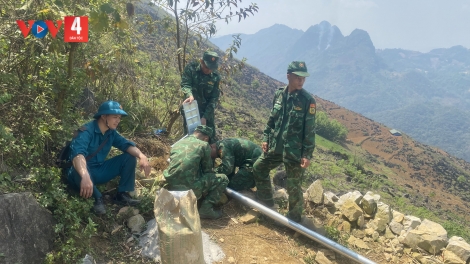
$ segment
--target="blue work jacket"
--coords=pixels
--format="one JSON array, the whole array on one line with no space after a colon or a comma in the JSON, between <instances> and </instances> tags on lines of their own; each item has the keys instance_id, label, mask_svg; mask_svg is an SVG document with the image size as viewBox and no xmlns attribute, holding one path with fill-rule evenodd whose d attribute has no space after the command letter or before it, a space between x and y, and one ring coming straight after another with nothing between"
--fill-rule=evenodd
<instances>
[{"instance_id":1,"label":"blue work jacket","mask_svg":"<svg viewBox=\"0 0 470 264\"><path fill-rule=\"evenodd\" d=\"M73 139L70 145L70 161L78 155L81 154L85 157L94 153L103 141L108 137L108 140L102 148L94 157L87 161L87 165L91 166L94 165L98 165L104 162L111 149L112 146L117 148L124 152L131 146L135 146L135 143L126 139L115 130L108 129L103 135L99 127L96 119L79 128L77 135Z\"/></svg>"}]
</instances>

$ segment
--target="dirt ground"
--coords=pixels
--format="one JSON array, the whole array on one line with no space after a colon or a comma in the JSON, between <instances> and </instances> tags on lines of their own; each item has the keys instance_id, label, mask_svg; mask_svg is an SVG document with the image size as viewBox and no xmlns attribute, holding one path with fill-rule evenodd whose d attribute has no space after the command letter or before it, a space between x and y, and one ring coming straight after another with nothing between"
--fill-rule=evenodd
<instances>
[{"instance_id":1,"label":"dirt ground","mask_svg":"<svg viewBox=\"0 0 470 264\"><path fill-rule=\"evenodd\" d=\"M242 223L239 219L250 209L234 200L230 200L227 204L223 206L224 218L216 220L207 220L203 219L201 223L203 230L211 236L224 251L226 258L218 263L237 263L241 264L250 263L318 263L314 261L317 251L322 251L326 257L334 263L345 264L354 262L324 247L320 244L286 227L275 225L274 221L262 215L256 222L249 224Z\"/></svg>"}]
</instances>

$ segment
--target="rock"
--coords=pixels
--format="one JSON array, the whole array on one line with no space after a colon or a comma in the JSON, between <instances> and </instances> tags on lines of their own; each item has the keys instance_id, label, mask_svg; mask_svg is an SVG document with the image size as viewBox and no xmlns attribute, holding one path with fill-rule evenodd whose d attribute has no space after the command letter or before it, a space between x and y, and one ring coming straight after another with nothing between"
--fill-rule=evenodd
<instances>
[{"instance_id":1,"label":"rock","mask_svg":"<svg viewBox=\"0 0 470 264\"><path fill-rule=\"evenodd\" d=\"M283 189L280 189L274 192L273 197L275 199L282 199L288 201L288 197L289 197L287 193L286 189L282 188Z\"/></svg>"},{"instance_id":2,"label":"rock","mask_svg":"<svg viewBox=\"0 0 470 264\"><path fill-rule=\"evenodd\" d=\"M229 262L227 263L235 263L236 262L234 258L233 257L229 257L227 261Z\"/></svg>"},{"instance_id":3,"label":"rock","mask_svg":"<svg viewBox=\"0 0 470 264\"><path fill-rule=\"evenodd\" d=\"M446 251L449 251L453 253L459 258L463 261L466 262L470 257L470 246L463 238L455 236L454 236L450 238L448 242L449 242L446 248Z\"/></svg>"},{"instance_id":4,"label":"rock","mask_svg":"<svg viewBox=\"0 0 470 264\"><path fill-rule=\"evenodd\" d=\"M337 196L333 193L329 191L323 193L323 202L325 206L329 207L333 207L338 200L339 200Z\"/></svg>"},{"instance_id":5,"label":"rock","mask_svg":"<svg viewBox=\"0 0 470 264\"><path fill-rule=\"evenodd\" d=\"M368 222L366 226L371 229L380 233L384 232L387 226L387 220L380 218L376 218L371 221Z\"/></svg>"},{"instance_id":6,"label":"rock","mask_svg":"<svg viewBox=\"0 0 470 264\"><path fill-rule=\"evenodd\" d=\"M395 237L395 236L392 232L389 227L386 227L385 232L384 238L385 237L387 239L394 239Z\"/></svg>"},{"instance_id":7,"label":"rock","mask_svg":"<svg viewBox=\"0 0 470 264\"><path fill-rule=\"evenodd\" d=\"M394 221L398 223L402 223L402 222L404 219L404 214L401 213L395 210L392 210L392 216Z\"/></svg>"},{"instance_id":8,"label":"rock","mask_svg":"<svg viewBox=\"0 0 470 264\"><path fill-rule=\"evenodd\" d=\"M466 264L466 261L464 261L458 256L454 253L450 251L446 250L445 249L443 253L444 263L447 264Z\"/></svg>"},{"instance_id":9,"label":"rock","mask_svg":"<svg viewBox=\"0 0 470 264\"><path fill-rule=\"evenodd\" d=\"M389 253L393 253L394 251L392 248L388 247L386 248L384 248L384 252Z\"/></svg>"},{"instance_id":10,"label":"rock","mask_svg":"<svg viewBox=\"0 0 470 264\"><path fill-rule=\"evenodd\" d=\"M374 231L372 234L372 238L375 242L379 237L380 236L379 233L376 231Z\"/></svg>"},{"instance_id":11,"label":"rock","mask_svg":"<svg viewBox=\"0 0 470 264\"><path fill-rule=\"evenodd\" d=\"M244 216L240 217L240 221L244 223L245 224L249 224L255 222L258 218L260 214L260 212L252 209L251 210L247 212Z\"/></svg>"},{"instance_id":12,"label":"rock","mask_svg":"<svg viewBox=\"0 0 470 264\"><path fill-rule=\"evenodd\" d=\"M372 234L376 231L372 228L368 228L364 230L364 231L367 236L372 236Z\"/></svg>"},{"instance_id":13,"label":"rock","mask_svg":"<svg viewBox=\"0 0 470 264\"><path fill-rule=\"evenodd\" d=\"M339 210L346 201L352 201L359 205L363 197L361 193L359 191L355 191L353 192L349 192L339 197L338 201L335 203L335 207ZM361 209L362 211L362 208Z\"/></svg>"},{"instance_id":14,"label":"rock","mask_svg":"<svg viewBox=\"0 0 470 264\"><path fill-rule=\"evenodd\" d=\"M315 203L316 204L322 204L323 202L323 189L322 184L320 180L316 180L310 185L306 192L308 194L308 198L307 199L311 202Z\"/></svg>"},{"instance_id":15,"label":"rock","mask_svg":"<svg viewBox=\"0 0 470 264\"><path fill-rule=\"evenodd\" d=\"M406 233L402 242L403 244L413 248L419 247L423 249L432 254L437 254L443 248L448 244L447 231L440 225L436 223L429 220L425 219L417 228Z\"/></svg>"},{"instance_id":16,"label":"rock","mask_svg":"<svg viewBox=\"0 0 470 264\"><path fill-rule=\"evenodd\" d=\"M352 231L352 235L356 237L357 238L361 239L365 237L365 235L364 231L356 229L353 229Z\"/></svg>"},{"instance_id":17,"label":"rock","mask_svg":"<svg viewBox=\"0 0 470 264\"><path fill-rule=\"evenodd\" d=\"M388 253L384 253L385 260L389 262L390 260L391 262L392 256L392 255Z\"/></svg>"},{"instance_id":18,"label":"rock","mask_svg":"<svg viewBox=\"0 0 470 264\"><path fill-rule=\"evenodd\" d=\"M141 233L144 225L145 225L145 221L142 215L138 214L131 217L127 220L127 226L131 229L132 233Z\"/></svg>"},{"instance_id":19,"label":"rock","mask_svg":"<svg viewBox=\"0 0 470 264\"><path fill-rule=\"evenodd\" d=\"M125 206L120 209L117 215L117 217L122 217L127 215L132 216L139 214L139 210L135 208L129 206Z\"/></svg>"},{"instance_id":20,"label":"rock","mask_svg":"<svg viewBox=\"0 0 470 264\"><path fill-rule=\"evenodd\" d=\"M413 229L414 229L421 224L421 220L417 217L408 215L404 217L403 222L404 229L405 231L409 231Z\"/></svg>"},{"instance_id":21,"label":"rock","mask_svg":"<svg viewBox=\"0 0 470 264\"><path fill-rule=\"evenodd\" d=\"M326 231L323 224L317 219L312 217L308 217L304 215L301 218L301 222L300 224L309 229L323 236L326 236Z\"/></svg>"},{"instance_id":22,"label":"rock","mask_svg":"<svg viewBox=\"0 0 470 264\"><path fill-rule=\"evenodd\" d=\"M357 223L357 227L360 229L362 229L363 228L365 224L365 220L363 215L362 215L360 216L359 216L356 223Z\"/></svg>"},{"instance_id":23,"label":"rock","mask_svg":"<svg viewBox=\"0 0 470 264\"><path fill-rule=\"evenodd\" d=\"M377 204L377 211L375 215L375 218L380 218L386 221L386 224L390 223L393 217L392 218L392 214L390 206L384 203L380 202L378 203Z\"/></svg>"},{"instance_id":24,"label":"rock","mask_svg":"<svg viewBox=\"0 0 470 264\"><path fill-rule=\"evenodd\" d=\"M357 204L357 203L352 200L347 200L341 207L341 213L351 222L357 221L357 220L362 214L362 210Z\"/></svg>"},{"instance_id":25,"label":"rock","mask_svg":"<svg viewBox=\"0 0 470 264\"><path fill-rule=\"evenodd\" d=\"M31 193L11 193L0 196L0 252L2 256L0 259L0 263L44 263L45 258L47 253L53 249L53 243L55 238L54 227L56 223L50 212L44 208L40 206Z\"/></svg>"},{"instance_id":26,"label":"rock","mask_svg":"<svg viewBox=\"0 0 470 264\"><path fill-rule=\"evenodd\" d=\"M344 232L349 233L351 232L351 225L348 221L344 221L342 224L342 228Z\"/></svg>"},{"instance_id":27,"label":"rock","mask_svg":"<svg viewBox=\"0 0 470 264\"><path fill-rule=\"evenodd\" d=\"M365 194L360 203L361 206L365 213L371 215L375 213L377 208L377 203L380 198L380 195L374 193L369 191Z\"/></svg>"},{"instance_id":28,"label":"rock","mask_svg":"<svg viewBox=\"0 0 470 264\"><path fill-rule=\"evenodd\" d=\"M319 251L318 252L315 257L315 261L320 264L333 264L324 254L323 252Z\"/></svg>"},{"instance_id":29,"label":"rock","mask_svg":"<svg viewBox=\"0 0 470 264\"><path fill-rule=\"evenodd\" d=\"M395 234L400 235L402 230L404 229L403 225L398 222L395 221L395 218L389 223L389 227L391 231Z\"/></svg>"},{"instance_id":30,"label":"rock","mask_svg":"<svg viewBox=\"0 0 470 264\"><path fill-rule=\"evenodd\" d=\"M365 249L370 249L370 247L363 241L353 236L350 236L348 240L348 244L354 246L358 248Z\"/></svg>"}]
</instances>

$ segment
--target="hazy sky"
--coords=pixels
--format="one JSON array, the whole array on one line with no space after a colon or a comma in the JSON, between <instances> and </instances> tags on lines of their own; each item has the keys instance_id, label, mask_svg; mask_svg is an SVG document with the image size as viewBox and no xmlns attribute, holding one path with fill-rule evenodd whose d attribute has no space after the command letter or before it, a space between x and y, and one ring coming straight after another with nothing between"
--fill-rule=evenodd
<instances>
[{"instance_id":1,"label":"hazy sky","mask_svg":"<svg viewBox=\"0 0 470 264\"><path fill-rule=\"evenodd\" d=\"M254 15L238 23L236 18L231 24L219 23L217 36L236 33L254 34L261 29L269 27L277 23L305 31L309 27L325 20L338 27L344 35L348 35L356 28L367 30L376 48L401 48L426 52L435 48L448 48L459 44L470 49L470 0L249 0L244 0L241 5L246 5L252 2L257 3L260 11Z\"/></svg>"}]
</instances>

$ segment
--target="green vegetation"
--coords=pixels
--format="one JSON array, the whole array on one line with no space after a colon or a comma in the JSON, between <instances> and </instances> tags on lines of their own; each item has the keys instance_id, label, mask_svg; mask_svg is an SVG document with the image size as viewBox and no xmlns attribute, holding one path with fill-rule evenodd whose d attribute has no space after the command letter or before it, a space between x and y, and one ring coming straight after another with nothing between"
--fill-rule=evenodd
<instances>
[{"instance_id":1,"label":"green vegetation","mask_svg":"<svg viewBox=\"0 0 470 264\"><path fill-rule=\"evenodd\" d=\"M332 119L329 119L326 114L326 113L318 111L316 115L315 126L316 124L316 133L317 133L323 137L332 141L344 141L347 135L348 131L346 127L336 120Z\"/></svg>"}]
</instances>

